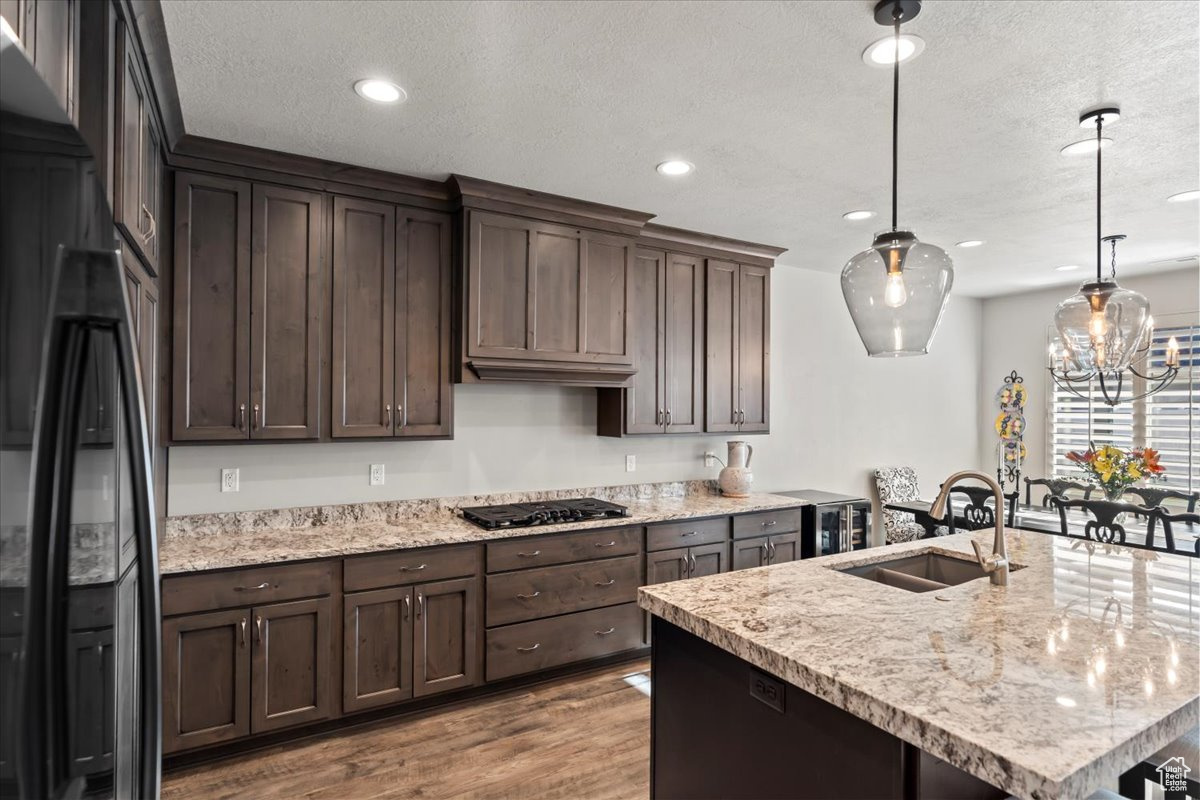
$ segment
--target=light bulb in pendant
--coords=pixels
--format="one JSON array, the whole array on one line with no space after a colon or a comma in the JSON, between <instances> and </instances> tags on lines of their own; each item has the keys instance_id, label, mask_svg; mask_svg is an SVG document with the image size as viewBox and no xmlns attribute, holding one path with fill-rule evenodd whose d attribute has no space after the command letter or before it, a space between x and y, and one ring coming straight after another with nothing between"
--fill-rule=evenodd
<instances>
[{"instance_id":1,"label":"light bulb in pendant","mask_svg":"<svg viewBox=\"0 0 1200 800\"><path fill-rule=\"evenodd\" d=\"M898 308L902 306L907 302L908 294L901 271L887 274L884 295L884 301L887 306L891 308Z\"/></svg>"},{"instance_id":2,"label":"light bulb in pendant","mask_svg":"<svg viewBox=\"0 0 1200 800\"><path fill-rule=\"evenodd\" d=\"M1168 340L1165 364L1170 367L1177 367L1179 364L1179 345L1176 337L1172 336Z\"/></svg>"},{"instance_id":3,"label":"light bulb in pendant","mask_svg":"<svg viewBox=\"0 0 1200 800\"><path fill-rule=\"evenodd\" d=\"M1092 311L1089 322L1089 333L1093 343L1098 344L1104 340L1107 334L1107 320L1104 311Z\"/></svg>"}]
</instances>

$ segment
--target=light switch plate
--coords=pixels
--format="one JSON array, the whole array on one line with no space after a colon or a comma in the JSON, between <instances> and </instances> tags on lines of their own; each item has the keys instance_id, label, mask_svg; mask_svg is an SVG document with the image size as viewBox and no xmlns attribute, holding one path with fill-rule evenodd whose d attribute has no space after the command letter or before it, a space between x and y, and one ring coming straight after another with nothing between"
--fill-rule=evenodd
<instances>
[{"instance_id":1,"label":"light switch plate","mask_svg":"<svg viewBox=\"0 0 1200 800\"><path fill-rule=\"evenodd\" d=\"M225 468L221 470L221 492L240 492L240 478L239 474L240 470L237 468Z\"/></svg>"},{"instance_id":2,"label":"light switch plate","mask_svg":"<svg viewBox=\"0 0 1200 800\"><path fill-rule=\"evenodd\" d=\"M626 455L625 460L625 472L632 472L636 471L636 456L631 454L632 455Z\"/></svg>"},{"instance_id":3,"label":"light switch plate","mask_svg":"<svg viewBox=\"0 0 1200 800\"><path fill-rule=\"evenodd\" d=\"M370 464L369 481L370 486L381 486L385 484L385 466L382 464Z\"/></svg>"}]
</instances>

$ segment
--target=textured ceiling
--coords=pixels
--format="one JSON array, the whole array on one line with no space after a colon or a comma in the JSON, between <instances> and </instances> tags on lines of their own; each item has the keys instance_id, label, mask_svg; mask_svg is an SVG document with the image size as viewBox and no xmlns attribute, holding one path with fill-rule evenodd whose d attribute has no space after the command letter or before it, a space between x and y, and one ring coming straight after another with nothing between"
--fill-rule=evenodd
<instances>
[{"instance_id":1,"label":"textured ceiling","mask_svg":"<svg viewBox=\"0 0 1200 800\"><path fill-rule=\"evenodd\" d=\"M655 213L659 223L784 246L783 264L837 272L888 220L891 73L862 63L863 47L887 32L871 20L872 2L635 2L555 3L163 0L165 19L187 133L438 179L454 172ZM925 53L901 69L900 224L950 251L956 265L955 293L984 296L1079 280L1085 271L1055 272L1061 264L1094 265L1094 158L1064 158L1058 149L1083 137L1077 114L1099 103L1117 103L1124 113L1105 152L1105 232L1129 235L1120 250L1121 275L1176 268L1200 250L1200 204L1166 204L1167 195L1200 187L1200 2L1096 2L927 0L920 17L904 29L926 39ZM361 101L350 87L360 77L388 77L406 88L410 99L397 107ZM662 178L653 166L671 156L693 161L697 171L682 179ZM841 213L865 207L879 213L875 219L849 224ZM987 240L970 251L952 246L965 239Z\"/></svg>"}]
</instances>

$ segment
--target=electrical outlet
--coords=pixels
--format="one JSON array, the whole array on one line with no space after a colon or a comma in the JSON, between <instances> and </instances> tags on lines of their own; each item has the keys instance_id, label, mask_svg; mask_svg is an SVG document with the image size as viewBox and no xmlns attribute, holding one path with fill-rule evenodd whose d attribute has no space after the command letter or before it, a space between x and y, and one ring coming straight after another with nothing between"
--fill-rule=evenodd
<instances>
[{"instance_id":1,"label":"electrical outlet","mask_svg":"<svg viewBox=\"0 0 1200 800\"><path fill-rule=\"evenodd\" d=\"M711 468L716 466L716 458L715 453L711 452L705 452L703 457L704 461L705 467Z\"/></svg>"},{"instance_id":2,"label":"electrical outlet","mask_svg":"<svg viewBox=\"0 0 1200 800\"><path fill-rule=\"evenodd\" d=\"M385 466L382 464L370 464L369 481L370 486L381 486L385 484Z\"/></svg>"},{"instance_id":3,"label":"electrical outlet","mask_svg":"<svg viewBox=\"0 0 1200 800\"><path fill-rule=\"evenodd\" d=\"M240 492L239 468L226 468L221 470L221 492Z\"/></svg>"},{"instance_id":4,"label":"electrical outlet","mask_svg":"<svg viewBox=\"0 0 1200 800\"><path fill-rule=\"evenodd\" d=\"M626 455L625 460L625 472L636 472L636 456L631 454L632 455Z\"/></svg>"}]
</instances>

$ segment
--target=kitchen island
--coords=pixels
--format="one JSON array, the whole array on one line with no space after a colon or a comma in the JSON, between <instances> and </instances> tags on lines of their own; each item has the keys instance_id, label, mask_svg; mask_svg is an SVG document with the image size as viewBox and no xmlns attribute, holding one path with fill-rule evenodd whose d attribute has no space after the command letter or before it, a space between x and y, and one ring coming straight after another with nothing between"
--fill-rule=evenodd
<instances>
[{"instance_id":1,"label":"kitchen island","mask_svg":"<svg viewBox=\"0 0 1200 800\"><path fill-rule=\"evenodd\" d=\"M1200 560L1021 531L1005 535L1013 568L1007 586L994 586L984 577L922 594L838 570L930 552L973 561L971 537L990 551L990 530L641 588L638 602L653 615L652 791L655 798L982 797L1083 798L1196 725L1200 687Z\"/></svg>"}]
</instances>

